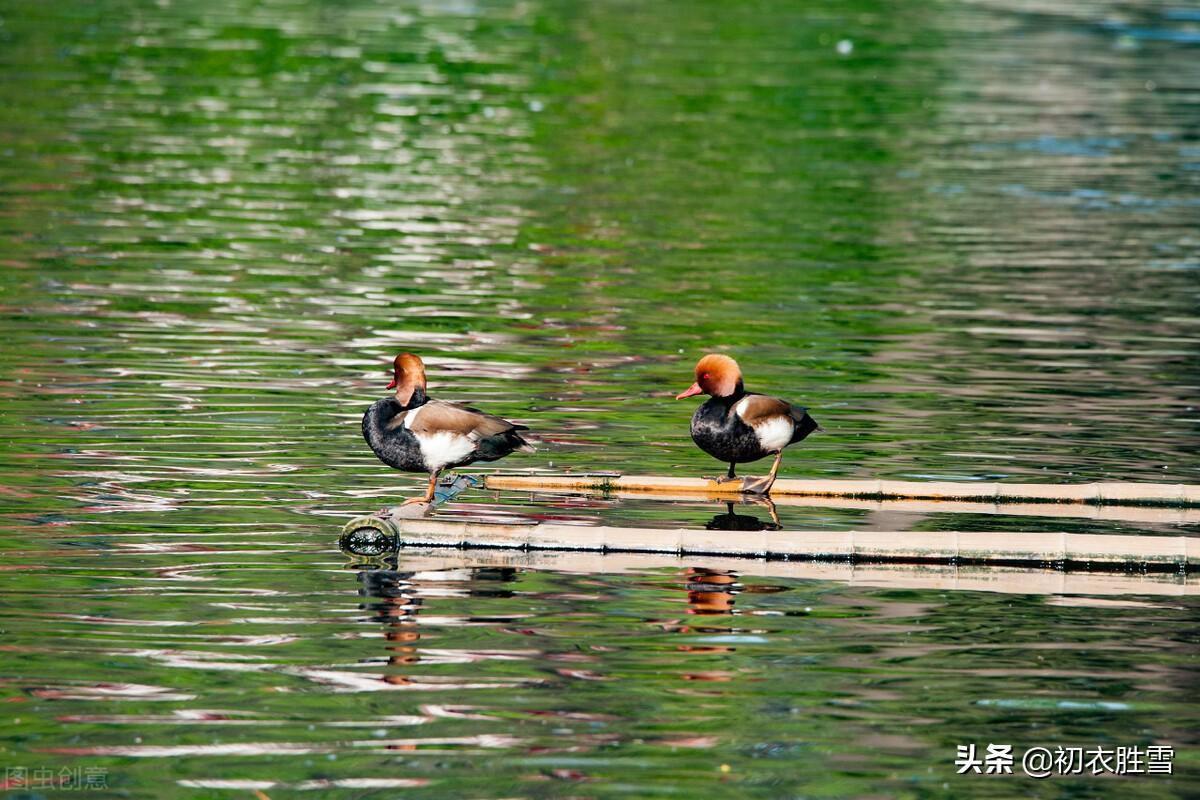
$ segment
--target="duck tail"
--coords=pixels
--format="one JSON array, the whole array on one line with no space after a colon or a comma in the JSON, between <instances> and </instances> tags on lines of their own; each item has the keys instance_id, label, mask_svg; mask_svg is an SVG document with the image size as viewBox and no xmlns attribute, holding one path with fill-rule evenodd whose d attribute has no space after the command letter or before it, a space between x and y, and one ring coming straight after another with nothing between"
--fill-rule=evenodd
<instances>
[{"instance_id":1,"label":"duck tail","mask_svg":"<svg viewBox=\"0 0 1200 800\"><path fill-rule=\"evenodd\" d=\"M791 442L794 443L802 440L815 431L821 430L820 425L807 413L807 409L797 409L799 412L795 425L794 433Z\"/></svg>"}]
</instances>

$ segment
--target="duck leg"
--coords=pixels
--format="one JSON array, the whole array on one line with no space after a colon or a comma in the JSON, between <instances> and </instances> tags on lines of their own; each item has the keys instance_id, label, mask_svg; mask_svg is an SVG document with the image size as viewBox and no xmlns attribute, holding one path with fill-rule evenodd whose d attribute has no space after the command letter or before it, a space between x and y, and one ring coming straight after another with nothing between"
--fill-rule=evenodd
<instances>
[{"instance_id":1,"label":"duck leg","mask_svg":"<svg viewBox=\"0 0 1200 800\"><path fill-rule=\"evenodd\" d=\"M732 481L737 480L735 473L736 462L731 462L726 476L718 476L710 478L705 475L705 479L714 481L719 484Z\"/></svg>"},{"instance_id":2,"label":"duck leg","mask_svg":"<svg viewBox=\"0 0 1200 800\"><path fill-rule=\"evenodd\" d=\"M767 495L776 479L776 476L782 460L783 451L781 448L777 454L773 465L769 473L766 477L758 479L747 479L744 486L744 491L763 495Z\"/></svg>"},{"instance_id":3,"label":"duck leg","mask_svg":"<svg viewBox=\"0 0 1200 800\"><path fill-rule=\"evenodd\" d=\"M419 498L410 498L404 501L401 505L409 505L419 503L430 504L433 500L435 490L439 476L441 470L434 470L431 474L429 483L425 495Z\"/></svg>"}]
</instances>

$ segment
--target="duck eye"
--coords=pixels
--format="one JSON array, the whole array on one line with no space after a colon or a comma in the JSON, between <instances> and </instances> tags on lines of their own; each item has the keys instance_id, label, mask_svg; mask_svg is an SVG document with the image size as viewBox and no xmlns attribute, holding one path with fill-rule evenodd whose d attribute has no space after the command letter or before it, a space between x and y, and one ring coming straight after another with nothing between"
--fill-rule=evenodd
<instances>
[{"instance_id":1,"label":"duck eye","mask_svg":"<svg viewBox=\"0 0 1200 800\"><path fill-rule=\"evenodd\" d=\"M710 374L707 372L706 372L702 374L702 378L705 379L706 379L710 378Z\"/></svg>"}]
</instances>

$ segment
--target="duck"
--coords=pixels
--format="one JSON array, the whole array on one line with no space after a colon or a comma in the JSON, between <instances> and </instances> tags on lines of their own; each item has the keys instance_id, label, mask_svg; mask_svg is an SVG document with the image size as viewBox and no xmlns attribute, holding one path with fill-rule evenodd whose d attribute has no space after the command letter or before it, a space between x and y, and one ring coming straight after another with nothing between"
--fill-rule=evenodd
<instances>
[{"instance_id":1,"label":"duck","mask_svg":"<svg viewBox=\"0 0 1200 800\"><path fill-rule=\"evenodd\" d=\"M675 397L681 399L704 393L711 397L694 411L690 427L692 439L700 449L717 459L729 463L727 476L716 479L718 483L736 480L736 464L758 461L770 455L776 456L769 474L764 478L744 482L745 491L767 495L775 481L785 448L804 439L820 427L805 409L778 398L745 391L740 365L732 358L722 354L707 354L695 366L695 383Z\"/></svg>"},{"instance_id":2,"label":"duck","mask_svg":"<svg viewBox=\"0 0 1200 800\"><path fill-rule=\"evenodd\" d=\"M516 451L536 452L522 436L527 427L461 404L433 399L428 396L424 362L419 356L405 352L396 356L392 362L393 378L386 388L395 390L394 396L379 399L368 408L362 419L362 434L371 449L382 462L398 470L430 474L428 486L423 497L407 499L402 505L432 502L439 475L444 470L463 466L480 461L496 461Z\"/></svg>"}]
</instances>

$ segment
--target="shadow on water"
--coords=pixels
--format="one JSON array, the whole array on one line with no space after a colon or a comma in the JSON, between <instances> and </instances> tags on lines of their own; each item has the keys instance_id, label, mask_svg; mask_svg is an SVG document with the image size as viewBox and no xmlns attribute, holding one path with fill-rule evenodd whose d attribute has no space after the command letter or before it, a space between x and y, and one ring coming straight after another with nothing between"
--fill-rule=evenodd
<instances>
[{"instance_id":1,"label":"shadow on water","mask_svg":"<svg viewBox=\"0 0 1200 800\"><path fill-rule=\"evenodd\" d=\"M768 498L764 498L756 503L767 508L771 521L762 521L759 517L745 514L737 514L734 509L736 504L732 502L727 503L727 511L723 514L716 515L704 525L707 530L726 530L747 531L780 530L781 526L775 504Z\"/></svg>"}]
</instances>

